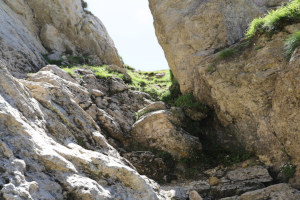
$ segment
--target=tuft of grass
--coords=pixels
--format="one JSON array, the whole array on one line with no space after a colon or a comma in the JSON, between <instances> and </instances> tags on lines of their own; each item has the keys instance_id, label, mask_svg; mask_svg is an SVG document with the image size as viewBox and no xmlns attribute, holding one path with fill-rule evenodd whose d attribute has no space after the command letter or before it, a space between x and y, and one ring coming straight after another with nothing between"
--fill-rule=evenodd
<instances>
[{"instance_id":1,"label":"tuft of grass","mask_svg":"<svg viewBox=\"0 0 300 200\"><path fill-rule=\"evenodd\" d=\"M176 107L187 108L199 110L206 112L208 111L208 107L202 103L201 102L197 102L194 97L193 94L190 93L183 95L177 98L175 102Z\"/></svg>"},{"instance_id":2,"label":"tuft of grass","mask_svg":"<svg viewBox=\"0 0 300 200\"><path fill-rule=\"evenodd\" d=\"M292 34L285 40L284 45L284 50L287 57L289 59L296 48L300 46L300 31L299 31L297 32L296 32Z\"/></svg>"},{"instance_id":3,"label":"tuft of grass","mask_svg":"<svg viewBox=\"0 0 300 200\"><path fill-rule=\"evenodd\" d=\"M299 22L300 20L300 0L295 0L290 3L275 10L269 11L267 15L264 17L257 18L253 20L250 24L248 29L245 35L248 39L253 37L257 34L259 33L268 32L269 33L274 31L282 26L282 24L293 22Z\"/></svg>"},{"instance_id":4,"label":"tuft of grass","mask_svg":"<svg viewBox=\"0 0 300 200\"><path fill-rule=\"evenodd\" d=\"M148 93L154 100L162 100L163 95L167 92L172 83L171 80L171 75L169 70L164 70L149 72L145 72L137 71L133 68L127 65L128 66L124 66L128 69L127 72L131 78L131 82L129 85L134 88L134 89L139 91ZM166 75L160 78L156 77L156 73L157 75L159 73L163 73Z\"/></svg>"},{"instance_id":5,"label":"tuft of grass","mask_svg":"<svg viewBox=\"0 0 300 200\"><path fill-rule=\"evenodd\" d=\"M228 49L221 50L218 54L218 58L224 59L227 58L232 57L236 52L236 50L232 48L226 48Z\"/></svg>"},{"instance_id":6,"label":"tuft of grass","mask_svg":"<svg viewBox=\"0 0 300 200\"><path fill-rule=\"evenodd\" d=\"M212 73L216 71L216 66L212 64L208 66L207 69L208 72Z\"/></svg>"},{"instance_id":7,"label":"tuft of grass","mask_svg":"<svg viewBox=\"0 0 300 200\"><path fill-rule=\"evenodd\" d=\"M79 69L79 67L62 67L64 68L60 68L63 70L73 77L74 77L74 71L77 69Z\"/></svg>"},{"instance_id":8,"label":"tuft of grass","mask_svg":"<svg viewBox=\"0 0 300 200\"><path fill-rule=\"evenodd\" d=\"M284 177L288 179L293 177L296 171L296 167L290 163L286 163L282 168L282 170L281 168L283 175L286 176Z\"/></svg>"},{"instance_id":9,"label":"tuft of grass","mask_svg":"<svg viewBox=\"0 0 300 200\"><path fill-rule=\"evenodd\" d=\"M256 46L255 45L254 50L258 50L263 48L263 46L262 46L258 45L260 46Z\"/></svg>"},{"instance_id":10,"label":"tuft of grass","mask_svg":"<svg viewBox=\"0 0 300 200\"><path fill-rule=\"evenodd\" d=\"M97 78L102 79L116 78L119 78L123 80L125 79L124 75L120 73L113 71L108 70L108 66L106 65L102 65L104 66L91 66L91 69L94 73Z\"/></svg>"}]
</instances>

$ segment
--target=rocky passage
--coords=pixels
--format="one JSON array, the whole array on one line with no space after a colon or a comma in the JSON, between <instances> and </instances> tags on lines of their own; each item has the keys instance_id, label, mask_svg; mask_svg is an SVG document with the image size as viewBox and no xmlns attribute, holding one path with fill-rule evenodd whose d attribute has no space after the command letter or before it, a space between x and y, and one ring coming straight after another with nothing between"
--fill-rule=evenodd
<instances>
[{"instance_id":1,"label":"rocky passage","mask_svg":"<svg viewBox=\"0 0 300 200\"><path fill-rule=\"evenodd\" d=\"M208 200L229 197L233 199L252 199L257 196L269 195L270 197L295 199L299 198L300 192L285 184L266 186L273 183L273 179L266 168L258 165L257 161L250 160L235 166L229 167L220 166L213 169L198 173L202 174L199 179L195 180L174 179L168 180L161 186L154 181L138 173L149 176L159 181L170 172L164 158L149 151L144 151L142 146L168 152L177 160L180 156L188 157L193 148L201 151L201 144L194 138L180 128L180 108L168 108L163 102L152 102L147 94L131 90L121 79L97 79L92 71L87 68L77 69L73 78L57 66L49 65L43 68L37 73L28 75L25 80L12 77L4 65L1 65L0 81L1 105L0 119L1 135L1 154L0 195L4 200L21 199L97 199L175 199L184 200L195 195ZM134 135L142 133L151 136L154 143L143 143L144 139ZM143 112L150 111L135 122L135 112ZM150 129L152 123L154 128L161 128L165 132L164 136L158 135L159 131ZM132 150L133 141L140 144L140 151ZM127 128L133 126L132 134ZM138 130L138 125L145 128ZM178 143L170 143L173 139ZM175 153L181 149L183 153ZM119 152L124 156L127 160L120 156ZM177 109L176 115L172 110ZM192 148L187 151L183 148ZM170 142L166 143L162 138Z\"/></svg>"},{"instance_id":2,"label":"rocky passage","mask_svg":"<svg viewBox=\"0 0 300 200\"><path fill-rule=\"evenodd\" d=\"M283 41L291 34L299 30L299 23L287 23L273 34L262 34L249 41L241 40L250 20L287 1L271 0L233 1L183 1L149 0L158 39L164 50L172 70L179 83L182 92L187 95L184 100L192 104L195 96L207 110L156 101L147 93L137 91L130 83L133 78L124 66L102 22L83 8L84 0L56 0L51 2L44 0L2 0L0 5L0 200L175 200L296 200L300 199L299 182L299 108L300 90L299 65L300 51L297 47L289 59L284 56L282 49ZM103 64L108 64L105 68L108 72L121 74L123 78L100 76L96 69L104 69ZM240 149L237 153L221 158L227 151L219 146L229 147L232 151L239 147L246 148L251 154ZM50 61L68 66L80 63L88 65L65 68L45 64ZM160 73L155 76L161 79L166 74ZM222 159L223 163L216 161Z\"/></svg>"}]
</instances>

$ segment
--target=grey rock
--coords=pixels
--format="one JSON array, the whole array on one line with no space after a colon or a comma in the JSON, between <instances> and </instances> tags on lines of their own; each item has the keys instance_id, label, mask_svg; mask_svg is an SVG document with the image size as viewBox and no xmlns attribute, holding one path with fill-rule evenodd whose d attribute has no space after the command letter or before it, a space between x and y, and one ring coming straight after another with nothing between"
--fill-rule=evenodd
<instances>
[{"instance_id":1,"label":"grey rock","mask_svg":"<svg viewBox=\"0 0 300 200\"><path fill-rule=\"evenodd\" d=\"M175 123L178 119L172 112L164 110L160 111L152 112L142 116L132 127L132 136L134 140L145 146L168 152L174 157L178 159L182 158L187 157L195 150L201 150L202 146L198 138L192 136L186 132Z\"/></svg>"}]
</instances>

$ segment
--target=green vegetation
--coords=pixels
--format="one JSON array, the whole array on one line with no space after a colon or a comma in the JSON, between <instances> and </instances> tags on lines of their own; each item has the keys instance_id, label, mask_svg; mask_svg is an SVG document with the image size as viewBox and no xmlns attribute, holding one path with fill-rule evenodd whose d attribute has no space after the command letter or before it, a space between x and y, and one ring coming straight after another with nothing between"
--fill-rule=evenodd
<instances>
[{"instance_id":1,"label":"green vegetation","mask_svg":"<svg viewBox=\"0 0 300 200\"><path fill-rule=\"evenodd\" d=\"M171 78L170 71L168 70L163 70L151 72L145 72L137 71L133 68L128 66L126 66L127 70L127 73L130 75L131 79L131 83L128 84L134 88L134 89L139 91L148 93L153 99L158 100L162 100L163 96L168 90L172 83L171 82ZM156 74L165 74L162 77L156 76Z\"/></svg>"},{"instance_id":2,"label":"green vegetation","mask_svg":"<svg viewBox=\"0 0 300 200\"><path fill-rule=\"evenodd\" d=\"M216 71L216 66L213 64L212 64L208 66L207 69L208 72L212 73Z\"/></svg>"},{"instance_id":3,"label":"green vegetation","mask_svg":"<svg viewBox=\"0 0 300 200\"><path fill-rule=\"evenodd\" d=\"M203 150L200 157L201 161L208 164L209 165L213 166L218 165L223 165L228 166L236 164L247 160L254 156L252 154L241 148L234 148L230 151L224 149L212 141L213 142L209 142L209 140L204 140L208 142L203 143Z\"/></svg>"},{"instance_id":4,"label":"green vegetation","mask_svg":"<svg viewBox=\"0 0 300 200\"><path fill-rule=\"evenodd\" d=\"M295 33L290 35L285 41L284 46L285 53L288 59L289 58L290 58L295 49L300 46L300 31L296 32Z\"/></svg>"},{"instance_id":5,"label":"green vegetation","mask_svg":"<svg viewBox=\"0 0 300 200\"><path fill-rule=\"evenodd\" d=\"M263 48L263 46L262 46L258 45L260 46L256 46L255 45L254 50L258 50Z\"/></svg>"},{"instance_id":6,"label":"green vegetation","mask_svg":"<svg viewBox=\"0 0 300 200\"><path fill-rule=\"evenodd\" d=\"M77 69L79 69L79 67L69 67L71 68L67 67L62 67L63 70L73 77L74 77L74 71Z\"/></svg>"},{"instance_id":7,"label":"green vegetation","mask_svg":"<svg viewBox=\"0 0 300 200\"><path fill-rule=\"evenodd\" d=\"M81 2L83 9L86 9L88 6L87 2L86 2L83 0L81 0Z\"/></svg>"},{"instance_id":8,"label":"green vegetation","mask_svg":"<svg viewBox=\"0 0 300 200\"><path fill-rule=\"evenodd\" d=\"M201 102L197 102L194 97L193 94L189 93L178 97L175 101L175 105L178 107L184 108L184 109L188 108L197 110L205 112L205 113L208 112L208 107L202 103Z\"/></svg>"},{"instance_id":9,"label":"green vegetation","mask_svg":"<svg viewBox=\"0 0 300 200\"><path fill-rule=\"evenodd\" d=\"M148 113L152 112L154 110L149 109L151 110L144 110L138 113L137 111L136 116L136 120L140 119L140 117L147 114Z\"/></svg>"},{"instance_id":10,"label":"green vegetation","mask_svg":"<svg viewBox=\"0 0 300 200\"><path fill-rule=\"evenodd\" d=\"M107 65L102 65L104 66L91 66L91 69L94 73L97 78L101 79L118 78L122 79L123 80L125 79L124 74L114 71L109 70Z\"/></svg>"},{"instance_id":11,"label":"green vegetation","mask_svg":"<svg viewBox=\"0 0 300 200\"><path fill-rule=\"evenodd\" d=\"M175 78L171 70L170 71L170 77L171 81L170 85L166 91L161 95L161 100L166 103L174 107L176 99L182 95L180 89L179 83L178 82Z\"/></svg>"},{"instance_id":12,"label":"green vegetation","mask_svg":"<svg viewBox=\"0 0 300 200\"><path fill-rule=\"evenodd\" d=\"M247 33L246 31L246 36L247 38L251 38L255 36L257 34L266 32L269 33L281 28L284 24L286 24L294 22L299 22L300 20L300 0L295 0L285 6L283 6L278 9L267 12L269 13L264 17L262 17L254 19L250 24Z\"/></svg>"},{"instance_id":13,"label":"green vegetation","mask_svg":"<svg viewBox=\"0 0 300 200\"><path fill-rule=\"evenodd\" d=\"M286 163L281 169L283 174L285 177L286 178L288 179L293 177L296 171L296 167L290 163Z\"/></svg>"},{"instance_id":14,"label":"green vegetation","mask_svg":"<svg viewBox=\"0 0 300 200\"><path fill-rule=\"evenodd\" d=\"M226 48L228 49L221 50L218 54L218 58L224 59L227 58L232 57L237 51L236 49L230 48Z\"/></svg>"}]
</instances>

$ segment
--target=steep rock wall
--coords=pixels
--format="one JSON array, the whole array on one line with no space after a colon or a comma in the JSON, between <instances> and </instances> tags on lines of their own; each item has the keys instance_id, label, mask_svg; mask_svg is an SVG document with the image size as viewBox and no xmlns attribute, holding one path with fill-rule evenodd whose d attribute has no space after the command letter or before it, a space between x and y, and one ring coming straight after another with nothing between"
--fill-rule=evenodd
<instances>
[{"instance_id":1,"label":"steep rock wall","mask_svg":"<svg viewBox=\"0 0 300 200\"><path fill-rule=\"evenodd\" d=\"M255 17L263 14L271 6L275 6L287 1L203 1L167 1L149 0L154 19L154 23L159 41L164 50L171 68L179 82L182 92L193 92L197 99L213 107L221 124L233 133L241 144L251 151L257 154L264 163L278 170L285 164L291 161L296 166L300 166L299 153L299 138L298 134L300 129L299 123L300 119L299 106L299 50L294 52L292 59L288 62L283 54L283 42L293 30L299 30L299 24L288 26L283 31L272 36L263 35L245 48L243 42L238 43L246 29L249 22ZM220 59L217 52L232 45L238 51L230 58ZM292 182L299 184L299 171L298 167L296 177Z\"/></svg>"},{"instance_id":2,"label":"steep rock wall","mask_svg":"<svg viewBox=\"0 0 300 200\"><path fill-rule=\"evenodd\" d=\"M7 64L9 70L14 76L23 77L26 73L36 71L45 65L42 55L52 51L65 52L71 54L75 54L95 56L98 63L115 64L121 66L123 65L120 59L114 44L100 20L94 16L84 11L81 4L81 0L53 1L41 0L31 0L27 1L21 0L5 0L0 2L0 15L1 25L0 40L1 48L0 50L1 60Z\"/></svg>"}]
</instances>

